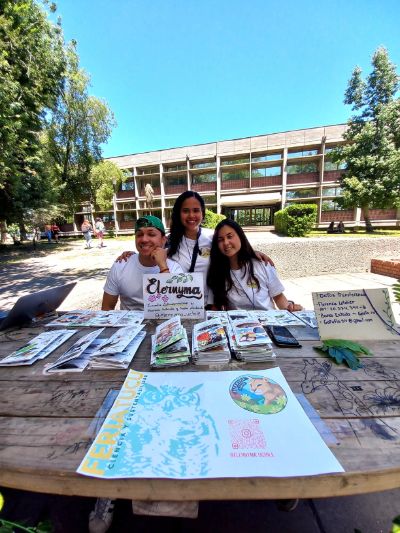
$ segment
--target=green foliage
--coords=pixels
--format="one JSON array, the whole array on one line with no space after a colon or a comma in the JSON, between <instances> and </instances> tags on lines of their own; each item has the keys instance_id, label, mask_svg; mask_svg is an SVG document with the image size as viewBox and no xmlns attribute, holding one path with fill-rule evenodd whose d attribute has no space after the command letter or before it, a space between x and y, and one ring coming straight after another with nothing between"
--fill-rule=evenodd
<instances>
[{"instance_id":1,"label":"green foliage","mask_svg":"<svg viewBox=\"0 0 400 533\"><path fill-rule=\"evenodd\" d=\"M276 230L291 237L301 237L310 233L316 223L317 211L318 207L314 204L292 204L284 209L276 212L274 216L274 221Z\"/></svg>"},{"instance_id":2,"label":"green foliage","mask_svg":"<svg viewBox=\"0 0 400 533\"><path fill-rule=\"evenodd\" d=\"M56 109L52 114L46 135L46 142L48 153L48 163L55 181L61 186L61 201L69 206L71 210L75 210L78 204L89 197L91 203L96 202L90 180L90 174L93 166L101 161L101 145L107 141L115 124L113 115L105 102L89 95L88 90L90 79L87 73L79 67L79 58L76 51L75 43L70 43L66 51L67 63L64 85L64 89L57 102ZM100 202L105 201L102 195Z\"/></svg>"},{"instance_id":3,"label":"green foliage","mask_svg":"<svg viewBox=\"0 0 400 533\"><path fill-rule=\"evenodd\" d=\"M275 230L279 233L286 235L287 233L287 213L285 209L277 211L274 214L274 220Z\"/></svg>"},{"instance_id":4,"label":"green foliage","mask_svg":"<svg viewBox=\"0 0 400 533\"><path fill-rule=\"evenodd\" d=\"M322 346L314 347L315 350L323 352L335 360L336 364L345 363L352 369L356 370L362 366L359 356L372 355L372 353L365 347L358 343L352 341L341 339L327 339L323 341Z\"/></svg>"},{"instance_id":5,"label":"green foliage","mask_svg":"<svg viewBox=\"0 0 400 533\"><path fill-rule=\"evenodd\" d=\"M374 54L372 60L372 71L364 82L360 67L355 68L345 93L345 103L352 106L352 111L358 112L348 120L348 129L344 136L348 143L329 154L333 161L346 163L346 172L341 181L342 193L342 202L345 207L361 207L366 221L367 230L373 231L369 216L369 208L400 207L400 99L395 97L399 87L399 80L394 64L390 62L387 50L380 47Z\"/></svg>"},{"instance_id":6,"label":"green foliage","mask_svg":"<svg viewBox=\"0 0 400 533\"><path fill-rule=\"evenodd\" d=\"M202 226L207 228L214 229L220 221L221 221L226 218L224 215L220 215L213 212L207 209L206 208L205 217L202 223Z\"/></svg>"},{"instance_id":7,"label":"green foliage","mask_svg":"<svg viewBox=\"0 0 400 533\"><path fill-rule=\"evenodd\" d=\"M113 179L115 183L116 190L118 190L122 182L126 181L126 174L116 164L110 161L101 161L93 166L90 172L89 177L88 184L90 188L90 197L93 198L96 210L107 210L112 208L112 202L114 191Z\"/></svg>"},{"instance_id":8,"label":"green foliage","mask_svg":"<svg viewBox=\"0 0 400 533\"><path fill-rule=\"evenodd\" d=\"M41 140L40 133L44 128L46 114L54 108L62 87L65 60L63 46L63 37L59 26L51 23L48 19L47 12L34 0L6 0L1 2L0 19L0 208L1 218L11 222L20 220L22 210L28 206L38 206L48 199L49 181L46 175L41 154Z\"/></svg>"}]
</instances>

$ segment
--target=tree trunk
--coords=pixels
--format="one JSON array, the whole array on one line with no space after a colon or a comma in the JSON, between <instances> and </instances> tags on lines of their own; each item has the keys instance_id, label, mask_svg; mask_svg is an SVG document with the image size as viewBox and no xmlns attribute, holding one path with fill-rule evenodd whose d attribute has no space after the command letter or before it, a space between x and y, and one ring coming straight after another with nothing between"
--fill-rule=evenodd
<instances>
[{"instance_id":1,"label":"tree trunk","mask_svg":"<svg viewBox=\"0 0 400 533\"><path fill-rule=\"evenodd\" d=\"M362 207L362 211L364 218L365 222L366 232L370 233L374 232L374 228L373 228L369 214L369 206L364 206Z\"/></svg>"},{"instance_id":2,"label":"tree trunk","mask_svg":"<svg viewBox=\"0 0 400 533\"><path fill-rule=\"evenodd\" d=\"M1 220L0 223L1 242L1 244L5 244L7 237L7 226L5 220Z\"/></svg>"}]
</instances>

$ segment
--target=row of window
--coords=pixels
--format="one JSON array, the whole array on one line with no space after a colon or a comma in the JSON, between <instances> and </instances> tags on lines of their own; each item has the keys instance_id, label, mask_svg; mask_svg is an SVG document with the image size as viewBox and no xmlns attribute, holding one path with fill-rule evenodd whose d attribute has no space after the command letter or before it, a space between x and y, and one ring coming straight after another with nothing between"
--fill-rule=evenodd
<instances>
[{"instance_id":1,"label":"row of window","mask_svg":"<svg viewBox=\"0 0 400 533\"><path fill-rule=\"evenodd\" d=\"M317 162L307 162L309 163L287 164L287 175L314 173L319 173ZM282 175L282 167L281 165L258 168L251 169L251 177L256 178L278 176ZM222 181L239 180L244 180L249 179L250 173L249 169L236 169L238 170L222 171L221 176ZM204 183L213 183L217 181L217 176L215 172L207 173L195 174L191 176L191 181L193 185ZM172 186L187 185L187 178L185 174L184 176L178 176L168 177L165 182L167 186ZM330 161L325 161L324 170L327 172L340 170L344 169L345 165L334 163ZM146 180L153 188L161 186L158 177L150 177ZM134 190L134 181L127 181L122 184L122 191Z\"/></svg>"},{"instance_id":2,"label":"row of window","mask_svg":"<svg viewBox=\"0 0 400 533\"><path fill-rule=\"evenodd\" d=\"M272 151L268 152L249 154L239 156L221 157L221 166L255 163L278 161L283 159L283 151ZM297 148L295 149L289 149L287 155L287 159L317 156L321 154L320 148ZM189 165L189 169L216 168L216 157L207 160L195 161L189 161ZM179 162L181 163L163 164L163 173L171 172L186 171L188 168L187 162ZM159 174L160 170L159 164L151 166L137 168L137 175L140 176L155 174ZM325 155L329 154L335 147L325 147ZM133 169L126 169L127 175L133 178Z\"/></svg>"}]
</instances>

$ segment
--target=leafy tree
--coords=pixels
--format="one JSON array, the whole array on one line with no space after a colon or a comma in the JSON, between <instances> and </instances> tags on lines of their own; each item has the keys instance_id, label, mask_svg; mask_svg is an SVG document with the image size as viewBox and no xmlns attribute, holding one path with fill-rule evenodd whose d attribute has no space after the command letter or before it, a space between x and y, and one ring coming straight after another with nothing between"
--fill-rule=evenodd
<instances>
[{"instance_id":1,"label":"leafy tree","mask_svg":"<svg viewBox=\"0 0 400 533\"><path fill-rule=\"evenodd\" d=\"M360 67L355 68L349 81L345 96L344 103L352 106L352 111L356 113L348 122L348 128L344 136L347 143L332 152L332 160L346 162L346 172L341 180L343 195L340 201L346 207L361 207L364 216L367 231L373 231L369 213L370 208L382 208L390 206L400 206L400 100L396 95L399 88L399 78L394 64L390 62L387 50L380 47L374 54L372 60L372 71L364 82Z\"/></svg>"},{"instance_id":2,"label":"leafy tree","mask_svg":"<svg viewBox=\"0 0 400 533\"><path fill-rule=\"evenodd\" d=\"M49 162L54 178L62 186L61 201L69 206L71 210L76 210L77 204L90 196L90 183L89 178L93 165L101 161L101 145L107 141L115 124L113 115L105 102L88 94L89 76L83 69L79 68L79 60L76 50L76 43L72 41L67 50L67 65L64 88L58 100L57 106L51 117L47 133L47 142L49 157Z\"/></svg>"},{"instance_id":3,"label":"leafy tree","mask_svg":"<svg viewBox=\"0 0 400 533\"><path fill-rule=\"evenodd\" d=\"M43 129L45 116L55 105L62 86L64 65L63 37L60 26L52 24L47 17L47 11L34 0L0 0L0 197L1 227L5 228L5 222L21 222L24 208L29 205L33 206L46 200L49 184L47 177L42 174L43 167L40 155L41 147L40 133Z\"/></svg>"},{"instance_id":4,"label":"leafy tree","mask_svg":"<svg viewBox=\"0 0 400 533\"><path fill-rule=\"evenodd\" d=\"M89 175L88 185L90 189L90 197L97 210L109 210L112 206L112 200L114 192L114 186L113 182L115 179L115 186L118 191L120 184L126 180L126 174L115 163L105 160L93 166Z\"/></svg>"}]
</instances>

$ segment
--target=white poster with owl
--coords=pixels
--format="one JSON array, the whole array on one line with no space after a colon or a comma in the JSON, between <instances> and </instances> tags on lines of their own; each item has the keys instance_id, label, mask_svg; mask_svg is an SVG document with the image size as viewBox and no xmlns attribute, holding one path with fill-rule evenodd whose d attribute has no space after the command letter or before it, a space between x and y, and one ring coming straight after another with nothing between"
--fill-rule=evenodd
<instances>
[{"instance_id":1,"label":"white poster with owl","mask_svg":"<svg viewBox=\"0 0 400 533\"><path fill-rule=\"evenodd\" d=\"M168 373L144 373L130 371L119 394L102 427L78 469L78 473L101 478L172 478L181 479L235 477L282 477L314 475L344 471L305 413L290 388L279 368L258 371L247 371Z\"/></svg>"}]
</instances>

